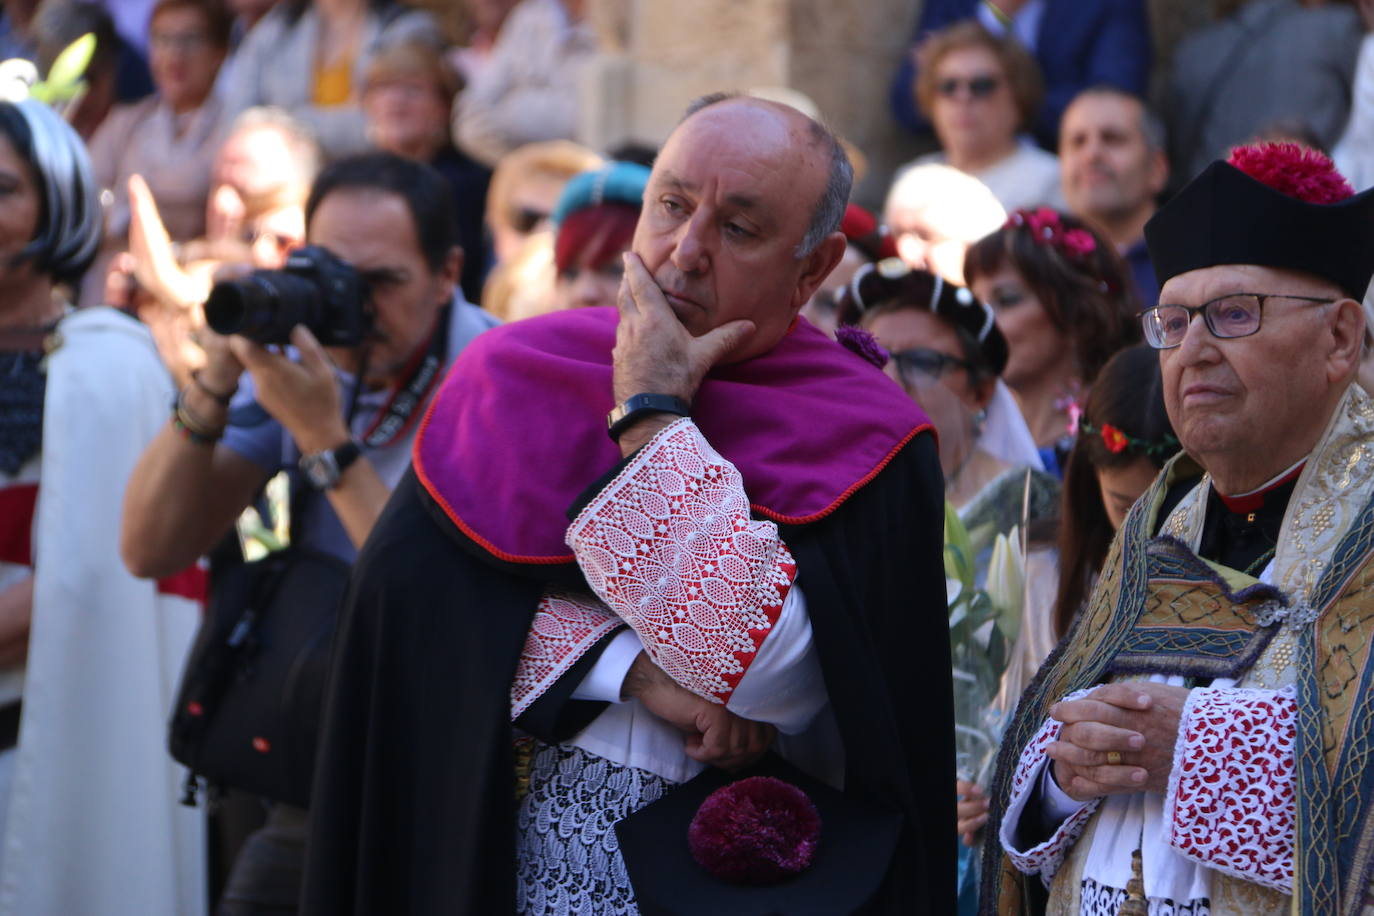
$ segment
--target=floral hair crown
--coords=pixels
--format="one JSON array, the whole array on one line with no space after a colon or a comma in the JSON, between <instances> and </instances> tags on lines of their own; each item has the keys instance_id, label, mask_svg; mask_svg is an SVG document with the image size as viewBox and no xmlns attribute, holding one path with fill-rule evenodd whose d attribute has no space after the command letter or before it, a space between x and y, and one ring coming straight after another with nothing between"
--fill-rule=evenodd
<instances>
[{"instance_id":1,"label":"floral hair crown","mask_svg":"<svg viewBox=\"0 0 1374 916\"><path fill-rule=\"evenodd\" d=\"M1119 292L1114 282L1097 277L1089 258L1097 249L1097 240L1089 230L1078 228L1066 228L1057 210L1045 206L1034 210L1019 209L1011 213L1004 224L1003 229L1026 228L1033 242L1055 249L1068 261L1097 281L1103 292Z\"/></svg>"},{"instance_id":2,"label":"floral hair crown","mask_svg":"<svg viewBox=\"0 0 1374 916\"><path fill-rule=\"evenodd\" d=\"M1051 208L1042 207L1035 210L1019 209L1012 212L1005 223L1004 228L1028 227L1031 238L1038 243L1054 248L1070 261L1081 262L1096 250L1097 244L1093 235L1085 229L1066 229L1058 212Z\"/></svg>"},{"instance_id":3,"label":"floral hair crown","mask_svg":"<svg viewBox=\"0 0 1374 916\"><path fill-rule=\"evenodd\" d=\"M1111 424L1103 424L1099 427L1089 422L1085 417L1081 417L1078 424L1080 434L1088 436L1100 436L1105 447L1113 454L1120 454L1127 451L1131 451L1151 457L1167 457L1179 449L1180 443L1173 434L1167 433L1157 440L1152 441L1131 436Z\"/></svg>"}]
</instances>

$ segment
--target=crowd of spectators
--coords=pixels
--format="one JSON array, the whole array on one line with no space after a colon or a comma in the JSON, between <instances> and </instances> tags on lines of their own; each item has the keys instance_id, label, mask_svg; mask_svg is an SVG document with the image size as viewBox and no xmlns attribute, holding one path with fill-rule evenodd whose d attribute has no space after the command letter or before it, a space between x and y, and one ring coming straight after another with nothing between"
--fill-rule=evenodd
<instances>
[{"instance_id":1,"label":"crowd of spectators","mask_svg":"<svg viewBox=\"0 0 1374 916\"><path fill-rule=\"evenodd\" d=\"M577 143L581 70L599 51L583 0L468 0L467 35L455 45L430 12L390 0L6 0L0 4L0 57L32 60L41 74L81 34L97 38L82 92L62 113L85 144L103 218L86 256L43 278L58 315L0 307L0 336L81 309L113 305L145 325L181 398L176 416L132 471L122 556L137 576L163 578L234 548L248 516L277 525L267 482L311 456L360 440L360 455L337 455L326 498L308 503L308 541L350 562L408 464L411 414L389 437L377 433L425 352L446 364L482 329L554 310L615 305L654 151L589 149ZM1157 384L1135 315L1159 299L1143 228L1163 199L1234 145L1261 138L1292 140L1331 154L1358 188L1374 185L1374 1L1215 0L1213 21L1184 39L1158 74L1145 0L925 0L910 46L895 65L887 106L896 123L932 148L894 174L880 215L851 204L842 225L850 247L802 314L826 331L857 324L892 352L887 371L935 418L950 503L970 512L1012 472L1041 475L1060 527L1039 539L1050 575L1026 612L1024 677L1066 628L1123 509L1149 482L1165 453L1104 451L1095 438L1106 423L1145 443L1164 442L1169 429L1154 401L1133 413L1121 393ZM206 326L205 303L216 282L254 269L279 270L304 245L320 245L357 268L371 288L380 340L367 354L296 333L282 352L225 340ZM283 803L249 802L247 864L232 865L243 836L221 835L213 887L228 914L293 904L303 866L304 813ZM43 613L23 584L24 558L0 552L0 616ZM21 461L0 465L0 491L26 479ZM960 833L976 835L981 808L961 809ZM0 182L8 155L23 152L14 138L0 140ZM1068 579L1053 572L1059 551L1072 559ZM9 776L0 766L0 812ZM962 783L966 803L982 790Z\"/></svg>"}]
</instances>

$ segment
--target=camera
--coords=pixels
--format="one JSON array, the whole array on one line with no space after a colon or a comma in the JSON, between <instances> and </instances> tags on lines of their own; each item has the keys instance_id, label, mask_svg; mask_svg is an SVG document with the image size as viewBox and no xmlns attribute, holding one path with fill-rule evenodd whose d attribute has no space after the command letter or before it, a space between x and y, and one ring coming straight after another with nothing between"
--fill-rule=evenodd
<instances>
[{"instance_id":1,"label":"camera","mask_svg":"<svg viewBox=\"0 0 1374 916\"><path fill-rule=\"evenodd\" d=\"M203 308L208 325L218 334L240 334L261 344L286 344L293 326L305 325L324 346L348 347L360 344L373 327L366 282L353 267L319 246L307 246L290 253L282 270L257 270L244 277L215 284Z\"/></svg>"}]
</instances>

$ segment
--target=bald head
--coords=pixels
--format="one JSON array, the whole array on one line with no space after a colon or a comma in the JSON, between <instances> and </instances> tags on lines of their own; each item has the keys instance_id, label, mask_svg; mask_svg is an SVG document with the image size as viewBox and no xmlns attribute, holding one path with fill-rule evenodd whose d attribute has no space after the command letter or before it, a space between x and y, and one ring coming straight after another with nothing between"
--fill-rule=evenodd
<instances>
[{"instance_id":1,"label":"bald head","mask_svg":"<svg viewBox=\"0 0 1374 916\"><path fill-rule=\"evenodd\" d=\"M823 185L818 193L807 230L797 249L797 257L803 257L813 251L823 238L839 229L853 184L853 168L838 138L825 126L792 106L770 100L734 93L714 93L695 99L687 108L678 128L700 114L721 113L734 108L748 130L763 130L765 123L772 121L786 131L785 143L805 148L811 155L802 157L807 167L814 166L823 170Z\"/></svg>"},{"instance_id":2,"label":"bald head","mask_svg":"<svg viewBox=\"0 0 1374 916\"><path fill-rule=\"evenodd\" d=\"M632 245L682 324L697 337L736 318L749 320L757 328L738 358L764 353L785 335L797 312L844 254L845 242L838 230L851 179L848 161L827 130L789 106L751 98L728 97L698 104L670 135L654 164Z\"/></svg>"}]
</instances>

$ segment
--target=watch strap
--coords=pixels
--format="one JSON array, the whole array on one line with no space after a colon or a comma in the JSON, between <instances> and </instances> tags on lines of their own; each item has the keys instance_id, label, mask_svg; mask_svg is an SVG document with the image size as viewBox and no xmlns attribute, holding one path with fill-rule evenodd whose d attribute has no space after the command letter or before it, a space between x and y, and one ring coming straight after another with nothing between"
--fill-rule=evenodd
<instances>
[{"instance_id":1,"label":"watch strap","mask_svg":"<svg viewBox=\"0 0 1374 916\"><path fill-rule=\"evenodd\" d=\"M690 416L690 405L683 399L675 396L649 393L642 393L631 396L607 414L608 434L613 441L618 441L623 432L644 416L653 413L668 413L683 417Z\"/></svg>"},{"instance_id":2,"label":"watch strap","mask_svg":"<svg viewBox=\"0 0 1374 916\"><path fill-rule=\"evenodd\" d=\"M356 439L349 439L348 441L332 450L334 455L335 463L340 475L354 462L362 455L362 445Z\"/></svg>"},{"instance_id":3,"label":"watch strap","mask_svg":"<svg viewBox=\"0 0 1374 916\"><path fill-rule=\"evenodd\" d=\"M317 489L323 490L331 489L337 485L342 475L362 454L362 446L355 440L351 439L334 448L302 456L300 465L308 482Z\"/></svg>"}]
</instances>

